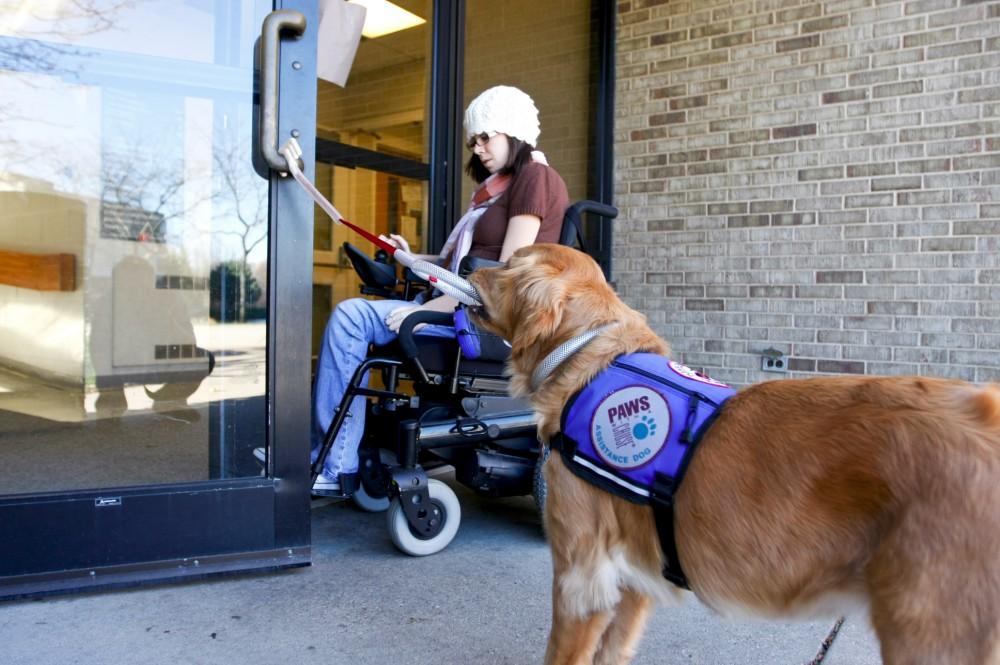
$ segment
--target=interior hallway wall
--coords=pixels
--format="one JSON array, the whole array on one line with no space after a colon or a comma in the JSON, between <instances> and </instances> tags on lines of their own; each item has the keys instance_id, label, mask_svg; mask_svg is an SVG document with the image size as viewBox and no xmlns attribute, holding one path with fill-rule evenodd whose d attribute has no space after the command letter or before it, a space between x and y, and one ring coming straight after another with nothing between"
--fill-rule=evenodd
<instances>
[{"instance_id":1,"label":"interior hallway wall","mask_svg":"<svg viewBox=\"0 0 1000 665\"><path fill-rule=\"evenodd\" d=\"M519 87L531 96L539 109L541 129L538 146L546 155L549 162L566 180L571 200L587 198L588 140L590 132L591 26L591 2L587 0L561 0L546 2L527 0L512 0L500 3L470 0L466 7L464 106L487 87L503 84ZM463 200L467 201L472 189L467 177L463 182Z\"/></svg>"}]
</instances>

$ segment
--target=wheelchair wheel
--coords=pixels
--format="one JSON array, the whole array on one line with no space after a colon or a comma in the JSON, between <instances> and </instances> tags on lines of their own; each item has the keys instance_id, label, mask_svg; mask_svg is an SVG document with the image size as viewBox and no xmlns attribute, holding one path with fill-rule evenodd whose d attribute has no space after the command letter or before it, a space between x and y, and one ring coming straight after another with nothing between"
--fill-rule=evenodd
<instances>
[{"instance_id":1,"label":"wheelchair wheel","mask_svg":"<svg viewBox=\"0 0 1000 665\"><path fill-rule=\"evenodd\" d=\"M387 480L384 468L387 463L391 463L390 455L387 451L381 450L373 451L369 449L361 449L359 456L359 479L358 488L351 496L352 500L356 507L365 512L383 512L387 510L390 504L385 485Z\"/></svg>"},{"instance_id":2,"label":"wheelchair wheel","mask_svg":"<svg viewBox=\"0 0 1000 665\"><path fill-rule=\"evenodd\" d=\"M357 490L350 496L356 507L366 512L384 512L389 508L390 502L388 496L376 497L369 493L365 487L364 482L360 482Z\"/></svg>"},{"instance_id":3,"label":"wheelchair wheel","mask_svg":"<svg viewBox=\"0 0 1000 665\"><path fill-rule=\"evenodd\" d=\"M444 483L435 479L428 479L428 490L433 506L440 511L444 523L440 532L428 540L416 535L410 527L398 496L392 499L388 513L388 528L394 545L403 552L412 556L425 556L437 553L449 545L457 533L461 518L461 508L457 497L452 489Z\"/></svg>"}]
</instances>

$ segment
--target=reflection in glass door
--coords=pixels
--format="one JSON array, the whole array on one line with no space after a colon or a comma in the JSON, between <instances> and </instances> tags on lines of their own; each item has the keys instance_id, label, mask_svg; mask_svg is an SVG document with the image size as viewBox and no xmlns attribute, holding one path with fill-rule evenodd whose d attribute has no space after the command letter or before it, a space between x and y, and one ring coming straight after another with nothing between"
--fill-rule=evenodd
<instances>
[{"instance_id":1,"label":"reflection in glass door","mask_svg":"<svg viewBox=\"0 0 1000 665\"><path fill-rule=\"evenodd\" d=\"M251 449L263 443L265 425L268 186L251 168L253 43L271 3L80 0L76 2L14 2L0 0L0 495L170 483L259 474Z\"/></svg>"}]
</instances>

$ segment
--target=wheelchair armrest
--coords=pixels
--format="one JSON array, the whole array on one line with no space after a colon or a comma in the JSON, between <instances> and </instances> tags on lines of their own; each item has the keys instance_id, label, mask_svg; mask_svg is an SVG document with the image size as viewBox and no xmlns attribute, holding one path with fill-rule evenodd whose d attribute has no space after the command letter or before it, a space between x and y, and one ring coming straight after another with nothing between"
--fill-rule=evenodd
<instances>
[{"instance_id":1,"label":"wheelchair armrest","mask_svg":"<svg viewBox=\"0 0 1000 665\"><path fill-rule=\"evenodd\" d=\"M414 338L414 328L420 324L433 324L449 326L454 326L454 314L449 312L438 312L427 310L418 310L407 316L403 321L398 332L398 341L405 357L411 360L417 358L419 351Z\"/></svg>"},{"instance_id":2,"label":"wheelchair armrest","mask_svg":"<svg viewBox=\"0 0 1000 665\"><path fill-rule=\"evenodd\" d=\"M402 298L407 301L412 300L417 292L426 289L429 285L428 281L420 277L408 267L405 267L403 273L404 286Z\"/></svg>"},{"instance_id":3,"label":"wheelchair armrest","mask_svg":"<svg viewBox=\"0 0 1000 665\"><path fill-rule=\"evenodd\" d=\"M495 261L479 257L471 256L466 255L461 261L459 267L459 275L465 277L479 268L490 267L501 267L505 264L499 261Z\"/></svg>"},{"instance_id":4,"label":"wheelchair armrest","mask_svg":"<svg viewBox=\"0 0 1000 665\"><path fill-rule=\"evenodd\" d=\"M409 282L416 286L425 286L429 284L429 282L415 273L407 266L404 270L403 275L404 281Z\"/></svg>"},{"instance_id":5,"label":"wheelchair armrest","mask_svg":"<svg viewBox=\"0 0 1000 665\"><path fill-rule=\"evenodd\" d=\"M616 218L619 212L617 208L613 206L595 201L589 200L581 200L571 205L569 209L578 216L588 213L594 214L611 219Z\"/></svg>"}]
</instances>

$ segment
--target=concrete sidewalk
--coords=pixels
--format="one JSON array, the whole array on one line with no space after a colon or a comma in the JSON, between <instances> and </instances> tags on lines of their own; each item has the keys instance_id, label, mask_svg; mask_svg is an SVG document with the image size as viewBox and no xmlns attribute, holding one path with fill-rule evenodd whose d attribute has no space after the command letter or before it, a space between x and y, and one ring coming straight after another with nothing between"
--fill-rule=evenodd
<instances>
[{"instance_id":1,"label":"concrete sidewalk","mask_svg":"<svg viewBox=\"0 0 1000 665\"><path fill-rule=\"evenodd\" d=\"M287 664L520 665L541 663L549 624L550 559L531 498L482 500L445 478L457 491L463 507L462 528L447 550L426 558L410 558L395 551L385 528L385 514L362 514L347 503L313 503L313 567L269 575L248 576L0 605L0 662L38 665ZM724 622L690 597L681 608L659 608L647 629L634 665L713 664L803 665L812 659L833 623ZM862 617L849 618L823 665L876 665L881 663L875 638Z\"/></svg>"}]
</instances>

